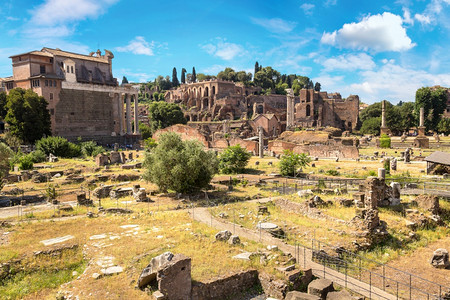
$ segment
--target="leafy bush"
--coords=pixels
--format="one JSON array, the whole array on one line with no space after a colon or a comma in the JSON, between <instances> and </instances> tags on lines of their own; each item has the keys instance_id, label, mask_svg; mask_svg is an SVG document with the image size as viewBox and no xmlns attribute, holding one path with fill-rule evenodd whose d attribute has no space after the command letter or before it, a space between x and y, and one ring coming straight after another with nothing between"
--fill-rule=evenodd
<instances>
[{"instance_id":1,"label":"leafy bush","mask_svg":"<svg viewBox=\"0 0 450 300\"><path fill-rule=\"evenodd\" d=\"M238 173L243 171L247 164L251 156L251 155L244 147L243 149L238 143L237 145L228 147L220 154L219 159L219 168L223 174L227 174Z\"/></svg>"},{"instance_id":2,"label":"leafy bush","mask_svg":"<svg viewBox=\"0 0 450 300\"><path fill-rule=\"evenodd\" d=\"M152 136L152 132L151 128L147 125L143 123L139 123L139 131L141 135L143 140L145 140L151 137Z\"/></svg>"},{"instance_id":3,"label":"leafy bush","mask_svg":"<svg viewBox=\"0 0 450 300\"><path fill-rule=\"evenodd\" d=\"M368 176L377 176L377 175L376 171L372 170L371 169L368 173Z\"/></svg>"},{"instance_id":4,"label":"leafy bush","mask_svg":"<svg viewBox=\"0 0 450 300\"><path fill-rule=\"evenodd\" d=\"M331 170L328 170L324 173L331 176L339 176L340 174L337 170L329 169Z\"/></svg>"},{"instance_id":5,"label":"leafy bush","mask_svg":"<svg viewBox=\"0 0 450 300\"><path fill-rule=\"evenodd\" d=\"M380 147L383 148L390 148L391 146L391 139L388 135L384 134L383 133L380 137Z\"/></svg>"},{"instance_id":6,"label":"leafy bush","mask_svg":"<svg viewBox=\"0 0 450 300\"><path fill-rule=\"evenodd\" d=\"M43 138L36 142L36 149L42 151L48 156L50 153L59 157L68 158L77 157L81 155L81 146L71 143L67 139L60 137L55 137L51 136L49 137Z\"/></svg>"},{"instance_id":7,"label":"leafy bush","mask_svg":"<svg viewBox=\"0 0 450 300\"><path fill-rule=\"evenodd\" d=\"M156 147L157 145L156 141L152 138L150 137L144 140L144 146L146 150L150 150Z\"/></svg>"},{"instance_id":8,"label":"leafy bush","mask_svg":"<svg viewBox=\"0 0 450 300\"><path fill-rule=\"evenodd\" d=\"M33 167L33 163L32 156L30 155L23 155L25 156L21 156L19 160L19 169L22 170L31 170Z\"/></svg>"},{"instance_id":9,"label":"leafy bush","mask_svg":"<svg viewBox=\"0 0 450 300\"><path fill-rule=\"evenodd\" d=\"M214 152L210 151L204 151L203 147L198 141L182 141L180 136L171 132L162 134L159 139L158 144L151 152L147 152L144 163L145 171L144 178L156 184L161 191L172 190L179 193L185 193L196 192L208 186L212 178L218 171L218 161Z\"/></svg>"},{"instance_id":10,"label":"leafy bush","mask_svg":"<svg viewBox=\"0 0 450 300\"><path fill-rule=\"evenodd\" d=\"M46 161L46 157L45 153L41 150L36 150L28 154L31 156L33 163L39 163L44 162Z\"/></svg>"},{"instance_id":11,"label":"leafy bush","mask_svg":"<svg viewBox=\"0 0 450 300\"><path fill-rule=\"evenodd\" d=\"M81 152L83 156L95 156L105 151L105 149L101 146L99 146L93 141L82 142L80 148L81 148Z\"/></svg>"},{"instance_id":12,"label":"leafy bush","mask_svg":"<svg viewBox=\"0 0 450 300\"><path fill-rule=\"evenodd\" d=\"M283 156L282 156L279 164L280 172L283 176L294 176L297 174L297 170L298 168L307 166L311 160L305 153L297 154L294 153L290 150L284 150Z\"/></svg>"}]
</instances>

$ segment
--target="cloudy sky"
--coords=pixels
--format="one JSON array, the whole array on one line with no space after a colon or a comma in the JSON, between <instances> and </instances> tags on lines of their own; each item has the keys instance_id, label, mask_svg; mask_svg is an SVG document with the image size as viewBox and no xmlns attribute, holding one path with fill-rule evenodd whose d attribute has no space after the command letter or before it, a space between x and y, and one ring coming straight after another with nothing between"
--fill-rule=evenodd
<instances>
[{"instance_id":1,"label":"cloudy sky","mask_svg":"<svg viewBox=\"0 0 450 300\"><path fill-rule=\"evenodd\" d=\"M107 49L114 53L113 70L115 77L120 79L124 74L131 81L143 82L154 79L158 75L171 75L173 66L177 68L179 75L182 67L190 71L194 65L198 73L215 74L226 67L252 72L255 60L264 66L271 66L283 73L293 73L308 76L315 82L320 81L323 90L341 93L343 97L357 93L363 102L370 103L386 99L394 103L401 101L413 101L416 88L435 85L450 86L450 0L351 1L347 0L276 1L210 0L206 1L68 0L3 0L0 9L0 78L12 74L10 55L50 47L87 54L92 51Z\"/></svg>"}]
</instances>

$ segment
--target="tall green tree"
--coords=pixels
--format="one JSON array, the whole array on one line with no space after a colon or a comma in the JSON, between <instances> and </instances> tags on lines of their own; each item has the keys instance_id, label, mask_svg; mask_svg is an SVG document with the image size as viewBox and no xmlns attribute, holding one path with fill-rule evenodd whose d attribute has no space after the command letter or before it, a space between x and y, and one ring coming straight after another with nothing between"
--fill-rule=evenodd
<instances>
[{"instance_id":1,"label":"tall green tree","mask_svg":"<svg viewBox=\"0 0 450 300\"><path fill-rule=\"evenodd\" d=\"M213 151L205 151L202 145L197 141L182 141L179 135L171 132L163 134L159 137L158 144L151 152L147 152L144 163L145 172L144 178L156 184L160 190L165 192L171 190L181 193L188 193L197 192L204 188L208 187L211 180L218 171L218 161L217 157Z\"/></svg>"},{"instance_id":2,"label":"tall green tree","mask_svg":"<svg viewBox=\"0 0 450 300\"><path fill-rule=\"evenodd\" d=\"M424 115L425 117L424 124L427 130L436 130L437 127L442 117L443 112L445 111L447 100L446 90L442 88L436 88L422 87L416 91L415 106L415 111L416 119L419 120L420 108L423 107L424 109Z\"/></svg>"},{"instance_id":3,"label":"tall green tree","mask_svg":"<svg viewBox=\"0 0 450 300\"><path fill-rule=\"evenodd\" d=\"M179 83L177 75L177 71L175 67L173 68L172 77L172 87L176 87L179 86Z\"/></svg>"},{"instance_id":4,"label":"tall green tree","mask_svg":"<svg viewBox=\"0 0 450 300\"><path fill-rule=\"evenodd\" d=\"M297 154L292 152L294 151L290 150L284 150L284 151L279 164L280 173L284 176L296 176L297 174L297 170L302 167L308 166L311 160L305 153Z\"/></svg>"},{"instance_id":5,"label":"tall green tree","mask_svg":"<svg viewBox=\"0 0 450 300\"><path fill-rule=\"evenodd\" d=\"M186 83L186 69L184 68L182 68L181 79L181 83L184 84Z\"/></svg>"},{"instance_id":6,"label":"tall green tree","mask_svg":"<svg viewBox=\"0 0 450 300\"><path fill-rule=\"evenodd\" d=\"M195 67L193 67L192 74L192 82L196 82L197 78L196 77L196 72Z\"/></svg>"},{"instance_id":7,"label":"tall green tree","mask_svg":"<svg viewBox=\"0 0 450 300\"><path fill-rule=\"evenodd\" d=\"M318 92L320 92L321 88L321 84L318 82L316 82L314 86L314 90Z\"/></svg>"},{"instance_id":8,"label":"tall green tree","mask_svg":"<svg viewBox=\"0 0 450 300\"><path fill-rule=\"evenodd\" d=\"M10 91L7 97L7 112L5 120L9 125L10 131L12 135L16 136L24 142L32 143L46 135L51 135L51 127L50 114L47 108L48 103L44 98L39 96L30 89L26 90L19 88L17 88Z\"/></svg>"},{"instance_id":9,"label":"tall green tree","mask_svg":"<svg viewBox=\"0 0 450 300\"><path fill-rule=\"evenodd\" d=\"M10 159L13 155L13 151L4 143L0 143L0 183L6 175L8 175L10 167Z\"/></svg>"},{"instance_id":10,"label":"tall green tree","mask_svg":"<svg viewBox=\"0 0 450 300\"><path fill-rule=\"evenodd\" d=\"M437 131L440 133L443 133L447 135L450 134L450 118L446 118L442 117L437 127Z\"/></svg>"},{"instance_id":11,"label":"tall green tree","mask_svg":"<svg viewBox=\"0 0 450 300\"><path fill-rule=\"evenodd\" d=\"M187 121L181 109L177 104L173 103L168 103L164 101L160 101L156 102L153 102L149 105L148 114L151 132L154 133L156 130L168 127L175 124L186 124Z\"/></svg>"},{"instance_id":12,"label":"tall green tree","mask_svg":"<svg viewBox=\"0 0 450 300\"><path fill-rule=\"evenodd\" d=\"M0 118L3 119L6 117L7 110L6 108L7 100L7 96L6 92L0 92Z\"/></svg>"},{"instance_id":13,"label":"tall green tree","mask_svg":"<svg viewBox=\"0 0 450 300\"><path fill-rule=\"evenodd\" d=\"M259 70L259 64L257 60L255 63L253 77L254 77Z\"/></svg>"},{"instance_id":14,"label":"tall green tree","mask_svg":"<svg viewBox=\"0 0 450 300\"><path fill-rule=\"evenodd\" d=\"M252 155L244 148L243 148L238 144L236 145L227 147L219 156L219 168L223 174L227 174L238 173L243 171Z\"/></svg>"}]
</instances>

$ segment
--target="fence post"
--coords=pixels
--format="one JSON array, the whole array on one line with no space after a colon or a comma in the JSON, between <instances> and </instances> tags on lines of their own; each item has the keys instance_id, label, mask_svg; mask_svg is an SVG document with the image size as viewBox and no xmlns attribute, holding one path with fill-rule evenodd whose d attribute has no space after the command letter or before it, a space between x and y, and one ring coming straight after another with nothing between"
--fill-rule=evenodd
<instances>
[{"instance_id":1,"label":"fence post","mask_svg":"<svg viewBox=\"0 0 450 300\"><path fill-rule=\"evenodd\" d=\"M303 246L303 251L304 265L305 270L306 268L306 257L305 252L306 254L305 246Z\"/></svg>"},{"instance_id":2,"label":"fence post","mask_svg":"<svg viewBox=\"0 0 450 300\"><path fill-rule=\"evenodd\" d=\"M410 294L409 299L411 300L412 298L411 299L412 293L412 278L410 273L409 278L409 282Z\"/></svg>"},{"instance_id":3,"label":"fence post","mask_svg":"<svg viewBox=\"0 0 450 300\"><path fill-rule=\"evenodd\" d=\"M385 291L385 285L386 287L385 282L385 266L383 263L383 291Z\"/></svg>"},{"instance_id":4,"label":"fence post","mask_svg":"<svg viewBox=\"0 0 450 300\"><path fill-rule=\"evenodd\" d=\"M396 281L396 296L397 300L398 300L398 281Z\"/></svg>"},{"instance_id":5,"label":"fence post","mask_svg":"<svg viewBox=\"0 0 450 300\"><path fill-rule=\"evenodd\" d=\"M344 261L345 265L345 286L347 289L347 268L348 266L347 262Z\"/></svg>"},{"instance_id":6,"label":"fence post","mask_svg":"<svg viewBox=\"0 0 450 300\"><path fill-rule=\"evenodd\" d=\"M369 298L373 298L371 296L371 273L373 272L369 271Z\"/></svg>"},{"instance_id":7,"label":"fence post","mask_svg":"<svg viewBox=\"0 0 450 300\"><path fill-rule=\"evenodd\" d=\"M359 257L359 279L361 282L361 257Z\"/></svg>"}]
</instances>

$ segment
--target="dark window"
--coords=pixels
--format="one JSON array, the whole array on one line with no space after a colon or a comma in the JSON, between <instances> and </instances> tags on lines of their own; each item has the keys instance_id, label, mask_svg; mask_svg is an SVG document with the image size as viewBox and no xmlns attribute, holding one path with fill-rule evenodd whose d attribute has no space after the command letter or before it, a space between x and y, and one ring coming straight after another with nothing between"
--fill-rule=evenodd
<instances>
[{"instance_id":1,"label":"dark window","mask_svg":"<svg viewBox=\"0 0 450 300\"><path fill-rule=\"evenodd\" d=\"M50 93L50 100L53 100L53 93Z\"/></svg>"},{"instance_id":2,"label":"dark window","mask_svg":"<svg viewBox=\"0 0 450 300\"><path fill-rule=\"evenodd\" d=\"M69 73L70 72L69 67L68 65L67 67L67 73Z\"/></svg>"},{"instance_id":3,"label":"dark window","mask_svg":"<svg viewBox=\"0 0 450 300\"><path fill-rule=\"evenodd\" d=\"M51 81L50 79L50 87L52 87L53 83L52 79Z\"/></svg>"},{"instance_id":4,"label":"dark window","mask_svg":"<svg viewBox=\"0 0 450 300\"><path fill-rule=\"evenodd\" d=\"M71 68L71 73L74 73L74 69L72 65Z\"/></svg>"},{"instance_id":5,"label":"dark window","mask_svg":"<svg viewBox=\"0 0 450 300\"><path fill-rule=\"evenodd\" d=\"M54 109L53 108L51 109L50 110L51 115L54 115Z\"/></svg>"},{"instance_id":6,"label":"dark window","mask_svg":"<svg viewBox=\"0 0 450 300\"><path fill-rule=\"evenodd\" d=\"M6 86L8 90L13 89L13 84L14 83L10 82L6 84Z\"/></svg>"},{"instance_id":7,"label":"dark window","mask_svg":"<svg viewBox=\"0 0 450 300\"><path fill-rule=\"evenodd\" d=\"M307 105L306 108L306 115L307 117L310 116L311 112L310 105Z\"/></svg>"},{"instance_id":8,"label":"dark window","mask_svg":"<svg viewBox=\"0 0 450 300\"><path fill-rule=\"evenodd\" d=\"M53 63L53 58L50 58L49 61L51 63Z\"/></svg>"},{"instance_id":9,"label":"dark window","mask_svg":"<svg viewBox=\"0 0 450 300\"><path fill-rule=\"evenodd\" d=\"M41 65L40 68L40 74L45 74L46 70L45 72L45 65Z\"/></svg>"},{"instance_id":10,"label":"dark window","mask_svg":"<svg viewBox=\"0 0 450 300\"><path fill-rule=\"evenodd\" d=\"M45 80L45 86L48 86L48 80ZM51 81L50 82L51 84Z\"/></svg>"},{"instance_id":11,"label":"dark window","mask_svg":"<svg viewBox=\"0 0 450 300\"><path fill-rule=\"evenodd\" d=\"M57 88L57 83L55 79L53 82L55 88L56 86Z\"/></svg>"}]
</instances>

